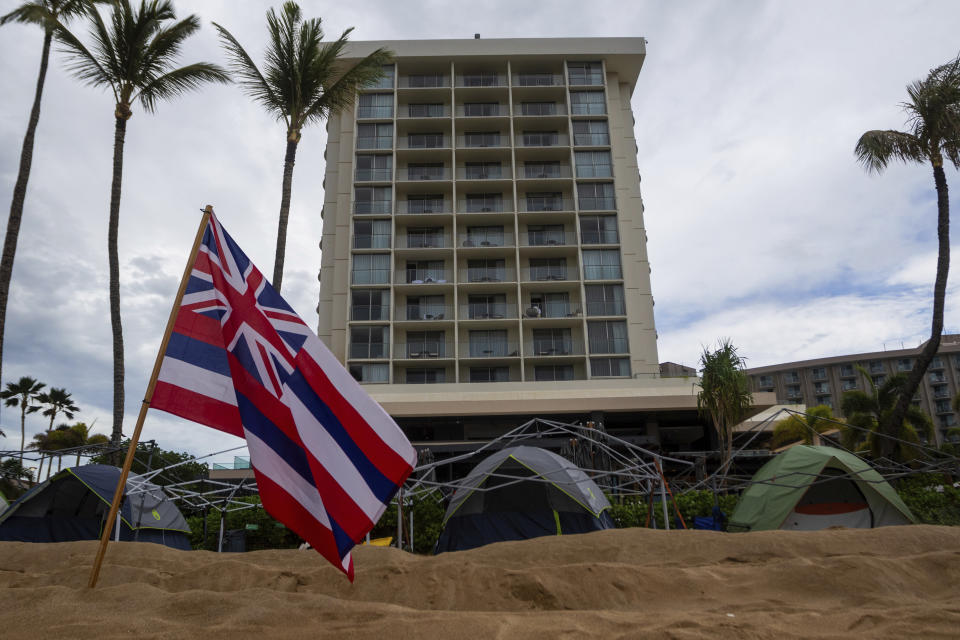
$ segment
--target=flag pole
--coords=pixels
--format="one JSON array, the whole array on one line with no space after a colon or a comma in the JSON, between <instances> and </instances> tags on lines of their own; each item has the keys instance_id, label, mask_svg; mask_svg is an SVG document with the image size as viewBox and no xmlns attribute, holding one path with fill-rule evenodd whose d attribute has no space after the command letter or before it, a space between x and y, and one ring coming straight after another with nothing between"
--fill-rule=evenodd
<instances>
[{"instance_id":1,"label":"flag pole","mask_svg":"<svg viewBox=\"0 0 960 640\"><path fill-rule=\"evenodd\" d=\"M159 373L181 303L204 233L213 210L212 205L206 205L180 284L159 349L140 410L111 506L100 540L99 546L89 578L88 589L96 586L108 543L124 492L126 481L130 471L137 445L157 381Z\"/></svg>"}]
</instances>

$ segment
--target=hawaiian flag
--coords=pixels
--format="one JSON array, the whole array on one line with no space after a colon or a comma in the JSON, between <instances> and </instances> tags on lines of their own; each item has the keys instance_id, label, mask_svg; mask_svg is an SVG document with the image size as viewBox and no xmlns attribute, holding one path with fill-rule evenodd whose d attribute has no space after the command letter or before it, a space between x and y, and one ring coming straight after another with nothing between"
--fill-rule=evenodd
<instances>
[{"instance_id":1,"label":"hawaiian flag","mask_svg":"<svg viewBox=\"0 0 960 640\"><path fill-rule=\"evenodd\" d=\"M270 285L212 214L200 245L163 360L150 406L246 439L264 509L316 548L323 556L353 579L352 547L370 531L413 468L417 455L393 419L367 394L314 333Z\"/></svg>"}]
</instances>

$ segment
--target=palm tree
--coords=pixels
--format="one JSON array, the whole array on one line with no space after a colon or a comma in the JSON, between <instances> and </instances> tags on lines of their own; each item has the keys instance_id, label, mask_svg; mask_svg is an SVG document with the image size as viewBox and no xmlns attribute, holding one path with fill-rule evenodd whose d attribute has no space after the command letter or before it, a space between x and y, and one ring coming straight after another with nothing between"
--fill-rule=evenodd
<instances>
[{"instance_id":1,"label":"palm tree","mask_svg":"<svg viewBox=\"0 0 960 640\"><path fill-rule=\"evenodd\" d=\"M31 377L23 376L15 383L8 382L5 389L0 393L0 397L6 406L17 407L21 408L21 436L20 461L22 465L25 440L25 418L28 413L34 413L41 409L38 396L46 385Z\"/></svg>"},{"instance_id":2,"label":"palm tree","mask_svg":"<svg viewBox=\"0 0 960 640\"><path fill-rule=\"evenodd\" d=\"M930 417L917 406L910 404L906 414L898 429L892 433L886 428L908 383L908 379L904 374L898 373L890 377L878 387L868 375L865 376L870 386L870 393L858 390L846 392L843 397L841 407L849 426L842 429L841 442L846 448L870 453L873 457L889 457L906 462L916 456L916 449L909 443L919 443L921 433L928 439L934 439L933 426Z\"/></svg>"},{"instance_id":3,"label":"palm tree","mask_svg":"<svg viewBox=\"0 0 960 640\"><path fill-rule=\"evenodd\" d=\"M69 68L78 79L93 86L110 88L114 98L115 131L108 239L110 313L113 338L114 382L112 440L120 444L124 406L124 355L120 309L119 261L117 248L124 146L127 122L132 115L132 106L137 100L147 113L155 113L158 103L196 89L208 82L229 82L228 74L216 65L201 62L175 68L183 42L200 28L200 21L194 14L178 22L170 0L141 0L138 10L133 8L129 0L117 0L111 4L109 29L96 7L89 7L85 13L91 28L92 49L88 47L61 24L55 34L70 59Z\"/></svg>"},{"instance_id":4,"label":"palm tree","mask_svg":"<svg viewBox=\"0 0 960 640\"><path fill-rule=\"evenodd\" d=\"M74 415L79 409L74 403L70 394L63 388L52 388L48 391L40 394L37 399L41 404L47 407L41 414L50 418L50 429L52 429L56 416L62 413L67 419L72 419Z\"/></svg>"},{"instance_id":5,"label":"palm tree","mask_svg":"<svg viewBox=\"0 0 960 640\"><path fill-rule=\"evenodd\" d=\"M294 1L283 3L279 15L271 8L266 14L269 37L263 74L234 36L221 25L214 23L231 61L231 67L245 93L286 125L286 147L274 271L272 285L279 293L281 289L294 162L302 128L352 105L356 91L377 81L383 74L383 65L391 61L392 53L384 49L378 49L348 69L340 59L353 28L348 29L335 41L323 43L324 35L319 18L304 20L299 7Z\"/></svg>"},{"instance_id":6,"label":"palm tree","mask_svg":"<svg viewBox=\"0 0 960 640\"><path fill-rule=\"evenodd\" d=\"M752 402L752 395L744 368L745 361L737 352L736 348L728 338L720 342L716 351L704 349L700 359L701 371L700 389L697 399L698 411L710 419L719 436L723 466L727 467L732 456L732 445L733 427L741 421Z\"/></svg>"},{"instance_id":7,"label":"palm tree","mask_svg":"<svg viewBox=\"0 0 960 640\"><path fill-rule=\"evenodd\" d=\"M27 447L29 449L34 449L40 452L40 459L38 468L36 481L39 482L42 472L44 461L46 457L46 452L50 450L50 436L53 430L49 429L44 432L38 433L34 435L33 440Z\"/></svg>"},{"instance_id":8,"label":"palm tree","mask_svg":"<svg viewBox=\"0 0 960 640\"><path fill-rule=\"evenodd\" d=\"M109 443L109 438L101 434L91 434L90 430L93 425L89 426L85 423L79 422L69 427L75 436L77 443L77 450L76 465L79 466L81 454L85 452L89 453L88 448Z\"/></svg>"},{"instance_id":9,"label":"palm tree","mask_svg":"<svg viewBox=\"0 0 960 640\"><path fill-rule=\"evenodd\" d=\"M949 211L948 188L943 167L945 160L960 169L960 55L951 62L931 70L926 79L913 82L907 88L909 100L901 105L908 115L906 132L891 130L872 130L863 134L856 145L855 152L859 161L867 171L882 172L891 161L928 164L932 167L938 205L938 258L934 288L931 336L918 356L916 365L902 387L902 392L892 412L886 417L880 427L882 432L891 435L898 432L908 414L911 400L939 346L943 327L944 302L949 266ZM883 455L893 454L894 440L884 439L880 444Z\"/></svg>"},{"instance_id":10,"label":"palm tree","mask_svg":"<svg viewBox=\"0 0 960 640\"><path fill-rule=\"evenodd\" d=\"M825 405L819 405L808 409L803 415L791 414L787 417L776 422L774 426L771 445L776 448L792 442L800 441L804 444L813 444L813 433L819 434L836 428L838 422L834 417L831 408Z\"/></svg>"},{"instance_id":11,"label":"palm tree","mask_svg":"<svg viewBox=\"0 0 960 640\"><path fill-rule=\"evenodd\" d=\"M58 22L66 21L82 12L87 0L29 0L0 18L0 26L14 22L37 25L43 29L44 35L39 70L33 103L21 151L18 175L15 183L0 264L0 373L2 373L2 355L6 308L25 200L27 186L31 169L35 136L40 114L40 107L54 31Z\"/></svg>"},{"instance_id":12,"label":"palm tree","mask_svg":"<svg viewBox=\"0 0 960 640\"><path fill-rule=\"evenodd\" d=\"M72 450L82 446L80 440L80 434L73 430L71 426L66 424L60 424L50 434L50 450L59 451L58 458L58 473L62 468L62 459L64 450ZM52 468L52 460L50 466Z\"/></svg>"}]
</instances>

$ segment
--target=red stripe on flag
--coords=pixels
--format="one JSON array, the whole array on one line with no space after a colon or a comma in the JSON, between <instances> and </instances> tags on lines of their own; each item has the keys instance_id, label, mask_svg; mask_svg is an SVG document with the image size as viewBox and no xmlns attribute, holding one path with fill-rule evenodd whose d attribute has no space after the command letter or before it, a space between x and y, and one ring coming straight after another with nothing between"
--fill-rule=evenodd
<instances>
[{"instance_id":1,"label":"red stripe on flag","mask_svg":"<svg viewBox=\"0 0 960 640\"><path fill-rule=\"evenodd\" d=\"M194 269L209 275L212 275L213 270L213 266L208 254L203 251L199 251L197 254L196 260L194 264Z\"/></svg>"},{"instance_id":2,"label":"red stripe on flag","mask_svg":"<svg viewBox=\"0 0 960 640\"><path fill-rule=\"evenodd\" d=\"M287 321L293 323L300 324L304 326L307 326L299 316L294 313L269 310L264 309L263 313L270 318Z\"/></svg>"},{"instance_id":3,"label":"red stripe on flag","mask_svg":"<svg viewBox=\"0 0 960 640\"><path fill-rule=\"evenodd\" d=\"M245 437L237 407L181 387L176 386L162 381L157 381L150 404L151 408L158 409L178 416L225 432L243 438Z\"/></svg>"},{"instance_id":4,"label":"red stripe on flag","mask_svg":"<svg viewBox=\"0 0 960 640\"><path fill-rule=\"evenodd\" d=\"M396 484L401 484L412 471L410 464L385 442L379 436L331 382L321 367L305 351L301 351L295 361L295 367L301 371L304 378L311 388L336 416L349 435L360 447L368 458L384 476Z\"/></svg>"},{"instance_id":5,"label":"red stripe on flag","mask_svg":"<svg viewBox=\"0 0 960 640\"><path fill-rule=\"evenodd\" d=\"M262 504L269 514L292 530L306 541L328 561L347 575L351 582L354 578L352 562L348 570L344 570L332 531L319 522L313 515L283 489L266 475L259 472L254 465L256 479Z\"/></svg>"},{"instance_id":6,"label":"red stripe on flag","mask_svg":"<svg viewBox=\"0 0 960 640\"><path fill-rule=\"evenodd\" d=\"M288 407L277 398L267 391L265 387L249 373L234 355L228 352L228 358L232 377L236 391L245 397L278 429L300 448L306 450L297 430L294 425L293 417Z\"/></svg>"},{"instance_id":7,"label":"red stripe on flag","mask_svg":"<svg viewBox=\"0 0 960 640\"><path fill-rule=\"evenodd\" d=\"M213 318L195 313L186 309L181 309L177 316L173 330L175 332L220 348L225 348L221 325L219 321Z\"/></svg>"}]
</instances>

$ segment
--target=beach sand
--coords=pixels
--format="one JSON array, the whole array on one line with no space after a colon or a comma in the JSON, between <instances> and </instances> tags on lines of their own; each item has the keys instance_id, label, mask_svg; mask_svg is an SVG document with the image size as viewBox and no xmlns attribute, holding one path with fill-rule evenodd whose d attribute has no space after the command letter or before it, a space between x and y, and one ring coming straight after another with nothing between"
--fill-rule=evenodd
<instances>
[{"instance_id":1,"label":"beach sand","mask_svg":"<svg viewBox=\"0 0 960 640\"><path fill-rule=\"evenodd\" d=\"M0 542L1 638L364 638L392 640L435 638L801 638L960 638L960 528L909 526L865 530L731 534L697 531L614 530L491 545L479 549L430 557L413 555L390 548L358 547L355 552L356 582L352 584L314 552L290 550L227 554L177 551L149 543L111 543L96 590L85 589L97 542L46 544Z\"/></svg>"}]
</instances>

